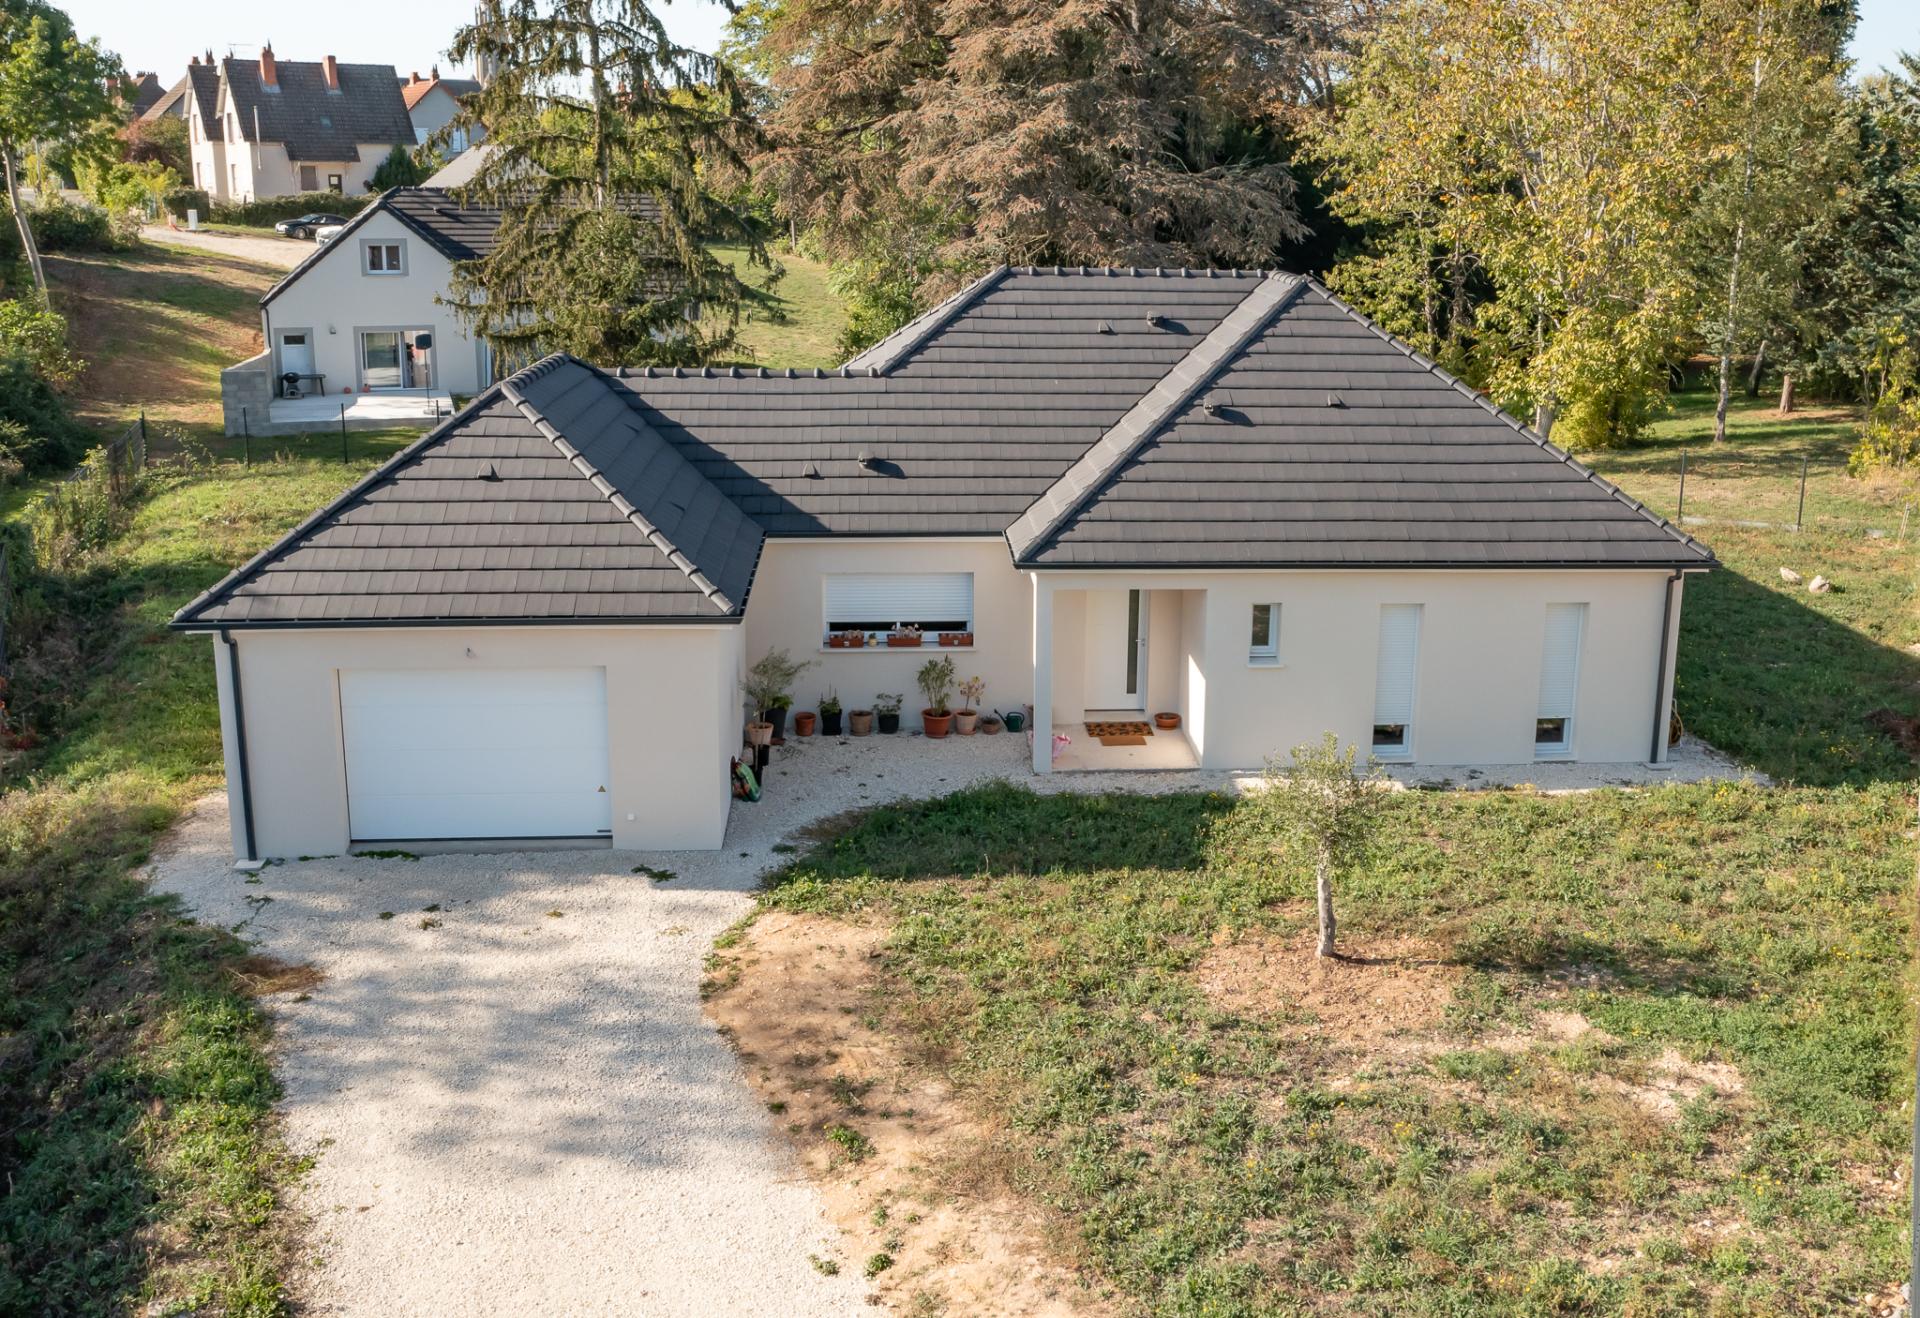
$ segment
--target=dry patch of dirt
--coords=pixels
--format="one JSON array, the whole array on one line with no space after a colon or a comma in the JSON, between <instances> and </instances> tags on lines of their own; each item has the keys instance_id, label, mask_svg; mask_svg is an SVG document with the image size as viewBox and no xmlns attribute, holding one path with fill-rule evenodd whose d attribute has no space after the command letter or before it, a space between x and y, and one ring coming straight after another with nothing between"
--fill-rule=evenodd
<instances>
[{"instance_id":1,"label":"dry patch of dirt","mask_svg":"<svg viewBox=\"0 0 1920 1318\"><path fill-rule=\"evenodd\" d=\"M1369 1051L1389 1040L1430 1030L1439 1024L1465 970L1443 960L1432 945L1408 938L1377 940L1355 947L1349 955L1323 959L1314 954L1316 935L1311 929L1289 936L1259 936L1217 944L1197 968L1198 983L1214 1003L1237 1014L1306 1026L1331 1046Z\"/></svg>"},{"instance_id":2,"label":"dry patch of dirt","mask_svg":"<svg viewBox=\"0 0 1920 1318\"><path fill-rule=\"evenodd\" d=\"M866 1023L880 989L879 950L888 930L875 925L855 926L815 916L767 912L756 921L738 944L718 954L708 986L707 1014L735 1045L757 1093L788 1132L844 1238L844 1256L815 1264L868 1272L878 1300L904 1312L961 1315L1106 1315L1119 1311L1089 1277L1060 1262L1058 1226L1043 1219L1009 1187L1018 1164L1008 1142L964 1106L939 1074L909 1058L898 1042Z\"/></svg>"},{"instance_id":3,"label":"dry patch of dirt","mask_svg":"<svg viewBox=\"0 0 1920 1318\"><path fill-rule=\"evenodd\" d=\"M325 981L324 972L310 964L291 964L267 955L253 954L241 958L232 965L235 978L246 992L256 997L262 997L288 993L305 994Z\"/></svg>"}]
</instances>

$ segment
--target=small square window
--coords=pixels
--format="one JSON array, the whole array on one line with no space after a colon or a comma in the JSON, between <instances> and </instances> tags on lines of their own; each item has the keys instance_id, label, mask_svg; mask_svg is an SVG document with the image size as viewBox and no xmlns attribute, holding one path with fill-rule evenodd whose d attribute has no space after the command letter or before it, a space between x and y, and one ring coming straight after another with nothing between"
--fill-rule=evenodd
<instances>
[{"instance_id":1,"label":"small square window","mask_svg":"<svg viewBox=\"0 0 1920 1318\"><path fill-rule=\"evenodd\" d=\"M368 242L364 246L366 272L370 274L404 274L402 245L397 243Z\"/></svg>"},{"instance_id":2,"label":"small square window","mask_svg":"<svg viewBox=\"0 0 1920 1318\"><path fill-rule=\"evenodd\" d=\"M1279 658L1278 648L1281 606L1275 602L1252 605L1250 635L1249 662L1257 664L1276 664Z\"/></svg>"},{"instance_id":3,"label":"small square window","mask_svg":"<svg viewBox=\"0 0 1920 1318\"><path fill-rule=\"evenodd\" d=\"M1405 752L1407 748L1407 724L1374 724L1372 731L1372 747L1376 752Z\"/></svg>"},{"instance_id":4,"label":"small square window","mask_svg":"<svg viewBox=\"0 0 1920 1318\"><path fill-rule=\"evenodd\" d=\"M1538 752L1564 751L1567 746L1568 720L1560 717L1546 718L1536 719L1535 745Z\"/></svg>"}]
</instances>

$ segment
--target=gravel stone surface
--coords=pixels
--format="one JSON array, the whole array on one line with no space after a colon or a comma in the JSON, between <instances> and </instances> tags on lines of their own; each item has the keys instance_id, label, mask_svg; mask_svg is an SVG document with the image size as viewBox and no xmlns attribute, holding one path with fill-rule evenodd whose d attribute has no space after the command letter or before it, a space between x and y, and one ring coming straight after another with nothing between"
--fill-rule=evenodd
<instances>
[{"instance_id":1,"label":"gravel stone surface","mask_svg":"<svg viewBox=\"0 0 1920 1318\"><path fill-rule=\"evenodd\" d=\"M712 940L750 908L753 890L800 828L852 808L901 797L929 797L1002 776L1046 790L1156 791L1244 787L1248 777L1211 772L1029 775L1024 736L953 738L941 744L908 736L807 741L777 749L763 802L735 805L726 848L717 852L554 851L391 859L336 857L276 862L254 877L232 870L225 797L206 797L155 857L152 882L279 959L317 966L327 978L304 998L272 998L289 1142L316 1159L296 1198L313 1222L313 1267L295 1283L308 1312L326 1315L454 1314L839 1315L869 1312L859 1259L845 1258L817 1197L726 1043L703 1019L697 989ZM1560 791L1625 779L1662 782L1739 773L1696 742L1658 775L1632 766L1514 766L1427 772L1465 786L1528 780ZM837 1260L838 1275L823 1275L811 1258Z\"/></svg>"},{"instance_id":2,"label":"gravel stone surface","mask_svg":"<svg viewBox=\"0 0 1920 1318\"><path fill-rule=\"evenodd\" d=\"M224 254L290 270L314 250L314 244L309 241L266 236L172 229L164 225L148 225L140 231L144 240L164 245Z\"/></svg>"}]
</instances>

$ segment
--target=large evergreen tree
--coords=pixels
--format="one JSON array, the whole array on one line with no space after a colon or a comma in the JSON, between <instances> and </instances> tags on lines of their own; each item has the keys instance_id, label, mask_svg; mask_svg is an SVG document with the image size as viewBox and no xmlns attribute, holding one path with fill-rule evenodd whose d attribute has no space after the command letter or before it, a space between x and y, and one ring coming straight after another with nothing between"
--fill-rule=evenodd
<instances>
[{"instance_id":1,"label":"large evergreen tree","mask_svg":"<svg viewBox=\"0 0 1920 1318\"><path fill-rule=\"evenodd\" d=\"M770 146L756 161L782 207L838 260L863 263L881 279L922 278L921 297L993 262L1258 265L1304 236L1286 140L1291 116L1302 102L1325 92L1324 54L1342 30L1336 0L1124 0L758 0L736 28L736 58L771 82Z\"/></svg>"},{"instance_id":2,"label":"large evergreen tree","mask_svg":"<svg viewBox=\"0 0 1920 1318\"><path fill-rule=\"evenodd\" d=\"M643 0L481 0L474 23L457 33L451 53L489 71L484 90L465 100L458 124L486 129L486 164L459 195L469 204L499 206L503 212L495 247L484 259L456 265L449 300L510 369L550 351L566 351L601 365L700 363L731 344L744 288L731 266L712 251L714 242L745 242L754 260L767 261L750 219L715 188L714 175L739 170L750 130L734 80L717 60L674 43Z\"/></svg>"}]
</instances>

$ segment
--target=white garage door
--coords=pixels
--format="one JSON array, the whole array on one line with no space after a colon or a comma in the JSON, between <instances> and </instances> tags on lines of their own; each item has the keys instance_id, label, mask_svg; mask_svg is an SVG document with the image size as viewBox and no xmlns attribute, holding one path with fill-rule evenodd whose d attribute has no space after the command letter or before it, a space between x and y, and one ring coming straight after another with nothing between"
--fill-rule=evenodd
<instances>
[{"instance_id":1,"label":"white garage door","mask_svg":"<svg viewBox=\"0 0 1920 1318\"><path fill-rule=\"evenodd\" d=\"M351 835L355 842L403 839L594 836L611 833L605 672L598 668L502 670L353 670L339 673Z\"/></svg>"}]
</instances>

